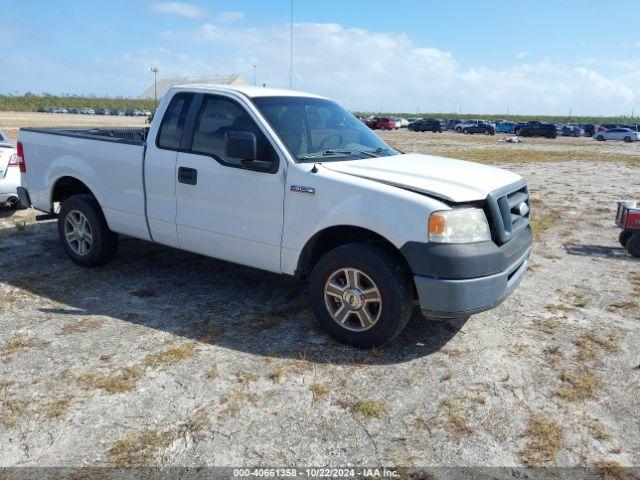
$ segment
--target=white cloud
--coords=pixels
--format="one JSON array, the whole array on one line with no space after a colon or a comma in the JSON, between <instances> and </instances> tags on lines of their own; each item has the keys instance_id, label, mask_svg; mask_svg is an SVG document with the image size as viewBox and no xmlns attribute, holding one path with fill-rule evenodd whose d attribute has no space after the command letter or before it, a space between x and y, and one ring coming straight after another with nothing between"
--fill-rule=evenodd
<instances>
[{"instance_id":1,"label":"white cloud","mask_svg":"<svg viewBox=\"0 0 640 480\"><path fill-rule=\"evenodd\" d=\"M640 48L640 41L636 41L633 45L635 46L633 47Z\"/></svg>"},{"instance_id":2,"label":"white cloud","mask_svg":"<svg viewBox=\"0 0 640 480\"><path fill-rule=\"evenodd\" d=\"M217 22L225 23L239 21L244 19L244 11L223 11L214 16Z\"/></svg>"},{"instance_id":3,"label":"white cloud","mask_svg":"<svg viewBox=\"0 0 640 480\"><path fill-rule=\"evenodd\" d=\"M617 60L576 61L575 65L561 64L548 59L536 62L514 59L511 66L499 68L479 63L462 65L451 52L418 44L408 35L370 31L333 24L302 23L294 25L294 88L321 94L335 99L350 109L416 112L455 112L460 107L467 113L501 113L509 106L511 113L544 114L565 114L571 106L575 114L617 114L629 112L640 103L640 61L633 56ZM63 70L57 63L24 58L22 63L0 61L0 67L9 74L2 80L8 89L61 92L104 93L136 96L152 82L149 67L158 66L162 77L240 73L250 82L253 78L252 65L256 65L257 81L275 87L289 87L289 29L286 24L261 27L241 27L212 21L193 29L163 31L148 45L142 45L125 55L104 58L87 66L84 62L68 63Z\"/></svg>"},{"instance_id":4,"label":"white cloud","mask_svg":"<svg viewBox=\"0 0 640 480\"><path fill-rule=\"evenodd\" d=\"M523 51L521 51L517 53L515 57L517 59L523 59L528 57L529 56L529 52Z\"/></svg>"},{"instance_id":5,"label":"white cloud","mask_svg":"<svg viewBox=\"0 0 640 480\"><path fill-rule=\"evenodd\" d=\"M463 112L490 113L506 111L507 104L512 112L564 114L571 105L575 113L612 114L628 111L633 103L640 101L640 86L631 81L634 70L628 61L623 72L605 75L596 69L558 64L548 60L532 63L519 63L503 70L484 65L461 66L450 52L418 45L407 35L375 32L333 24L304 23L294 25L294 88L320 93L336 99L353 109L415 112L418 107L421 111L450 112L462 107ZM205 24L194 31L174 33L181 42L205 43L218 73L242 73L249 81L252 77L251 64L257 64L258 83L266 82L270 86L288 87L289 57L289 29L285 26L254 28L237 28L214 24Z\"/></svg>"},{"instance_id":6,"label":"white cloud","mask_svg":"<svg viewBox=\"0 0 640 480\"><path fill-rule=\"evenodd\" d=\"M200 17L203 15L202 9L196 5L180 2L160 2L153 5L152 9L156 12L166 14L175 15L193 19Z\"/></svg>"}]
</instances>

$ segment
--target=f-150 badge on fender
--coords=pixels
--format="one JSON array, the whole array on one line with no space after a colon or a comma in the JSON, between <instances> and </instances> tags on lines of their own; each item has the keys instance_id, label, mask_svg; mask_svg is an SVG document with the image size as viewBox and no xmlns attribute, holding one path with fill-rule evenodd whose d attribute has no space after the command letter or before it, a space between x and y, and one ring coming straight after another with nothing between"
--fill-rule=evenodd
<instances>
[{"instance_id":1,"label":"f-150 badge on fender","mask_svg":"<svg viewBox=\"0 0 640 480\"><path fill-rule=\"evenodd\" d=\"M309 195L314 197L315 193L315 188L311 187L303 186L292 185L290 189L292 191L291 192Z\"/></svg>"}]
</instances>

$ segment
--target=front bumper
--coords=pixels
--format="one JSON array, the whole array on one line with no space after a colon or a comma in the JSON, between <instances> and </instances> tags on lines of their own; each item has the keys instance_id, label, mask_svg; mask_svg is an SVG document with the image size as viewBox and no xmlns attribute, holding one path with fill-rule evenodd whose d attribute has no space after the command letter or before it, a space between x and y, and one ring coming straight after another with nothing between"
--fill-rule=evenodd
<instances>
[{"instance_id":1,"label":"front bumper","mask_svg":"<svg viewBox=\"0 0 640 480\"><path fill-rule=\"evenodd\" d=\"M484 245L441 245L422 248L422 258L418 258L416 247L404 250L405 256L413 270L415 286L418 294L420 306L425 316L436 318L452 318L466 316L490 309L498 305L510 295L522 280L527 269L531 248L531 227L527 227L503 246L497 246L492 241Z\"/></svg>"}]
</instances>

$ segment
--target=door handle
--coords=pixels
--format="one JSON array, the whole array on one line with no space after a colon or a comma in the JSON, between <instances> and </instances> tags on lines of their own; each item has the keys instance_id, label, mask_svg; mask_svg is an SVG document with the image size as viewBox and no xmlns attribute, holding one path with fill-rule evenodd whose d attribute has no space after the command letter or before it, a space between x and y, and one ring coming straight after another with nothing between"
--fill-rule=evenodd
<instances>
[{"instance_id":1,"label":"door handle","mask_svg":"<svg viewBox=\"0 0 640 480\"><path fill-rule=\"evenodd\" d=\"M192 168L183 167L179 167L178 172L178 182L185 184L192 185L197 185L197 170Z\"/></svg>"}]
</instances>

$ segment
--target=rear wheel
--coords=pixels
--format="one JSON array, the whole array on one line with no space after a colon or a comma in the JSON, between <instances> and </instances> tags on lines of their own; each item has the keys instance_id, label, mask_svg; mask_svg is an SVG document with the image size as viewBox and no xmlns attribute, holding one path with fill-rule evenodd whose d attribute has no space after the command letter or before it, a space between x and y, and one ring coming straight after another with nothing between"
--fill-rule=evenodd
<instances>
[{"instance_id":1,"label":"rear wheel","mask_svg":"<svg viewBox=\"0 0 640 480\"><path fill-rule=\"evenodd\" d=\"M632 141L632 140L630 136L626 136L625 135L624 140L627 143L631 143Z\"/></svg>"},{"instance_id":2,"label":"rear wheel","mask_svg":"<svg viewBox=\"0 0 640 480\"><path fill-rule=\"evenodd\" d=\"M619 235L619 242L622 247L626 247L626 245L628 241L631 237L633 232L630 230L623 230Z\"/></svg>"},{"instance_id":3,"label":"rear wheel","mask_svg":"<svg viewBox=\"0 0 640 480\"><path fill-rule=\"evenodd\" d=\"M597 141L605 141L605 137L604 139L603 135L598 135L596 138Z\"/></svg>"},{"instance_id":4,"label":"rear wheel","mask_svg":"<svg viewBox=\"0 0 640 480\"><path fill-rule=\"evenodd\" d=\"M14 210L17 210L19 206L19 201L17 197L12 197L8 199L7 203L10 208Z\"/></svg>"},{"instance_id":5,"label":"rear wheel","mask_svg":"<svg viewBox=\"0 0 640 480\"><path fill-rule=\"evenodd\" d=\"M484 132L485 135L490 135L491 133L492 132L488 129L485 129Z\"/></svg>"},{"instance_id":6,"label":"rear wheel","mask_svg":"<svg viewBox=\"0 0 640 480\"><path fill-rule=\"evenodd\" d=\"M406 325L411 315L413 304L412 287L409 275L394 257L381 248L367 244L347 244L330 251L321 258L314 268L310 278L310 289L311 303L317 320L334 338L343 343L361 348L380 347L394 340Z\"/></svg>"},{"instance_id":7,"label":"rear wheel","mask_svg":"<svg viewBox=\"0 0 640 480\"><path fill-rule=\"evenodd\" d=\"M58 231L63 248L70 259L79 265L86 267L95 267L106 263L111 260L117 251L118 235L109 229L99 204L93 196L85 194L71 196L62 203L58 219Z\"/></svg>"},{"instance_id":8,"label":"rear wheel","mask_svg":"<svg viewBox=\"0 0 640 480\"><path fill-rule=\"evenodd\" d=\"M465 128L465 129L462 130L462 133L465 134L469 134L469 130Z\"/></svg>"},{"instance_id":9,"label":"rear wheel","mask_svg":"<svg viewBox=\"0 0 640 480\"><path fill-rule=\"evenodd\" d=\"M626 248L629 253L636 258L640 258L640 232L635 231L637 232L633 233L626 243Z\"/></svg>"}]
</instances>

